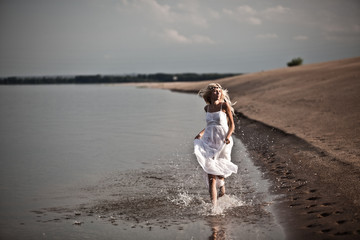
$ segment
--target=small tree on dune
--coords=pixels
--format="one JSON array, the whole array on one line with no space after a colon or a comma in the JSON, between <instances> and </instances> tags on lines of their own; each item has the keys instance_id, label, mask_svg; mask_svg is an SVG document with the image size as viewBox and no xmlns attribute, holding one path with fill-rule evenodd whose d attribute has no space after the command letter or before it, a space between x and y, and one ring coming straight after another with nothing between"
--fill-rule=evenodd
<instances>
[{"instance_id":1,"label":"small tree on dune","mask_svg":"<svg viewBox=\"0 0 360 240\"><path fill-rule=\"evenodd\" d=\"M289 67L298 66L302 65L303 61L303 59L299 57L297 58L292 59L289 63L288 61L287 66Z\"/></svg>"}]
</instances>

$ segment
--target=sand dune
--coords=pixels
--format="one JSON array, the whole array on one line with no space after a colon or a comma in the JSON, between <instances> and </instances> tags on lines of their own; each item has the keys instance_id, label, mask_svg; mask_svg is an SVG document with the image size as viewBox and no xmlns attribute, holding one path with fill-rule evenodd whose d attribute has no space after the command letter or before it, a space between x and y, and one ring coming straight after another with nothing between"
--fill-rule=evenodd
<instances>
[{"instance_id":1,"label":"sand dune","mask_svg":"<svg viewBox=\"0 0 360 240\"><path fill-rule=\"evenodd\" d=\"M355 58L301 66L254 73L218 80L223 87L228 89L233 100L238 102L234 108L248 117L282 130L288 133L294 134L326 152L337 159L351 164L360 168L360 58ZM197 91L209 82L182 83L177 83L154 84L153 86L183 91Z\"/></svg>"}]
</instances>

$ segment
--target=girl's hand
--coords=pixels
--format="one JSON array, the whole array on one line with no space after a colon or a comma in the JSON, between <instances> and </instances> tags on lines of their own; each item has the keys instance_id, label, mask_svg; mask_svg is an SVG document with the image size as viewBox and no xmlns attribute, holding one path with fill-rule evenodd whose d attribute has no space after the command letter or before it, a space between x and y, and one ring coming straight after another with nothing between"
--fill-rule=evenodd
<instances>
[{"instance_id":1,"label":"girl's hand","mask_svg":"<svg viewBox=\"0 0 360 240\"><path fill-rule=\"evenodd\" d=\"M229 138L226 138L224 141L224 143L229 144L230 142Z\"/></svg>"},{"instance_id":2,"label":"girl's hand","mask_svg":"<svg viewBox=\"0 0 360 240\"><path fill-rule=\"evenodd\" d=\"M203 129L203 130L199 132L197 136L196 135L195 139L201 139L203 134L204 134L205 129Z\"/></svg>"}]
</instances>

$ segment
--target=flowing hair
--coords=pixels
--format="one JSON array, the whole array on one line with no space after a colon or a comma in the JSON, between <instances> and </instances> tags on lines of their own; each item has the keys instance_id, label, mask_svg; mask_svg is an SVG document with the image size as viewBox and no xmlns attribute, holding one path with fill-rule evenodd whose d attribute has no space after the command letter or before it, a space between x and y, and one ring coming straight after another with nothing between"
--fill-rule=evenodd
<instances>
[{"instance_id":1,"label":"flowing hair","mask_svg":"<svg viewBox=\"0 0 360 240\"><path fill-rule=\"evenodd\" d=\"M211 104L211 94L214 88L219 88L221 91L221 100L222 100L227 103L228 103L231 109L232 114L235 115L234 113L234 109L232 106L236 104L236 102L234 103L231 102L227 89L223 89L220 84L216 83L210 83L208 86L202 89L198 92L198 95L204 99L207 104Z\"/></svg>"}]
</instances>

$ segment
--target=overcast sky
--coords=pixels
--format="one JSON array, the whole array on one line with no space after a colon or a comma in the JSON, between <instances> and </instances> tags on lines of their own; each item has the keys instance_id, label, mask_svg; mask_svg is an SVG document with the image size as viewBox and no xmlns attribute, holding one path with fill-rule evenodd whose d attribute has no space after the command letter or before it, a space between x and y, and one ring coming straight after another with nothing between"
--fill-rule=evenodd
<instances>
[{"instance_id":1,"label":"overcast sky","mask_svg":"<svg viewBox=\"0 0 360 240\"><path fill-rule=\"evenodd\" d=\"M296 57L303 58L305 64L360 56L360 0L187 0L183 1L157 0L0 0L0 76L45 75L110 74L148 73L163 72L170 73L193 72L201 73L210 72L253 72L285 67L287 62Z\"/></svg>"}]
</instances>

